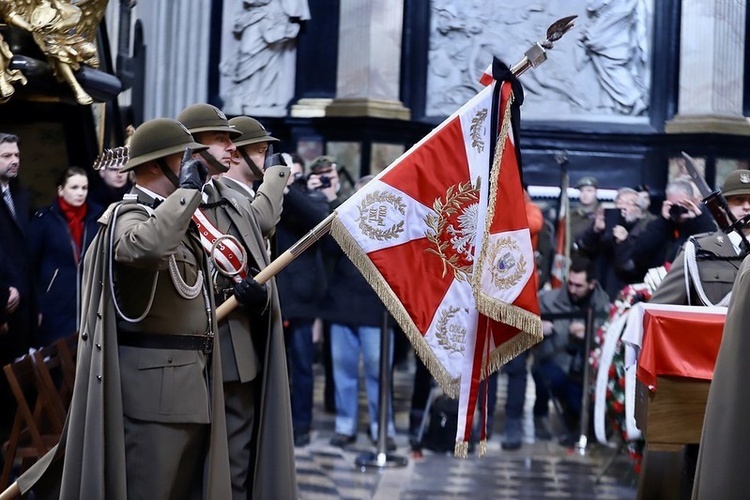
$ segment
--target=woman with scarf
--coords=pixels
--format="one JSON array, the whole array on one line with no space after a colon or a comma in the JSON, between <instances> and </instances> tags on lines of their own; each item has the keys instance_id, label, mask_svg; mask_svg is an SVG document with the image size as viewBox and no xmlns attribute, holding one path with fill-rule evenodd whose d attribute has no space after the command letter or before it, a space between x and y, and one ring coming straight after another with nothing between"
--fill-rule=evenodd
<instances>
[{"instance_id":1,"label":"woman with scarf","mask_svg":"<svg viewBox=\"0 0 750 500\"><path fill-rule=\"evenodd\" d=\"M57 198L51 205L36 212L30 226L30 238L37 290L40 316L40 326L34 343L39 346L47 345L77 331L78 323L77 313L80 300L80 280L83 255L98 229L97 220L103 211L97 206L87 203L88 187L89 183L87 173L80 167L70 166L57 179Z\"/></svg>"}]
</instances>

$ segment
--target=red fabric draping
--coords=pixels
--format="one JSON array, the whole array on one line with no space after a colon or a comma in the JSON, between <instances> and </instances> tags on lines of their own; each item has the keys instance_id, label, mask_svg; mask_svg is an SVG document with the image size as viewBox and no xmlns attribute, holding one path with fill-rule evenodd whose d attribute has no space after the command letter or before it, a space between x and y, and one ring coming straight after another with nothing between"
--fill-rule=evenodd
<instances>
[{"instance_id":1,"label":"red fabric draping","mask_svg":"<svg viewBox=\"0 0 750 500\"><path fill-rule=\"evenodd\" d=\"M648 310L644 311L643 324L644 331L642 349L638 361L637 378L646 385L655 389L657 376L674 376L707 380L711 380L720 345L726 315L699 311L693 312Z\"/></svg>"}]
</instances>

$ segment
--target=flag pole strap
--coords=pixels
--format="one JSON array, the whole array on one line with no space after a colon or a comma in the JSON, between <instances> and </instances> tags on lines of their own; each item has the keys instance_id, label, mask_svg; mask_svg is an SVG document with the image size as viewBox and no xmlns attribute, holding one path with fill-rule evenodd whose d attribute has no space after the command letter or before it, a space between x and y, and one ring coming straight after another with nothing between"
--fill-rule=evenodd
<instances>
[{"instance_id":1,"label":"flag pole strap","mask_svg":"<svg viewBox=\"0 0 750 500\"><path fill-rule=\"evenodd\" d=\"M333 212L311 230L291 247L280 255L254 277L255 281L261 284L265 283L283 269L314 243L330 231L332 223L338 213ZM216 309L217 322L221 321L240 304L233 295L223 303Z\"/></svg>"}]
</instances>

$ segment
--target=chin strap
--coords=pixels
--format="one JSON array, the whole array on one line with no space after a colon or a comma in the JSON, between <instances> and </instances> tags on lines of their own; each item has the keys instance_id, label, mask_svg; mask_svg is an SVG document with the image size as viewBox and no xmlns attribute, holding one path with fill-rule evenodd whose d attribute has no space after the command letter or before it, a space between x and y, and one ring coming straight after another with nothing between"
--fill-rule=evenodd
<instances>
[{"instance_id":1,"label":"chin strap","mask_svg":"<svg viewBox=\"0 0 750 500\"><path fill-rule=\"evenodd\" d=\"M254 162L249 156L246 152L244 146L238 147L238 152L243 159L247 164L252 173L256 176L258 180L262 180L264 176L263 172Z\"/></svg>"},{"instance_id":2,"label":"chin strap","mask_svg":"<svg viewBox=\"0 0 750 500\"><path fill-rule=\"evenodd\" d=\"M163 158L160 158L155 161L167 179L177 188L179 187L179 179L175 173L171 170L166 162Z\"/></svg>"},{"instance_id":3,"label":"chin strap","mask_svg":"<svg viewBox=\"0 0 750 500\"><path fill-rule=\"evenodd\" d=\"M199 152L199 154L205 162L216 170L220 173L226 173L229 169L228 167L221 163L207 151L204 150Z\"/></svg>"}]
</instances>

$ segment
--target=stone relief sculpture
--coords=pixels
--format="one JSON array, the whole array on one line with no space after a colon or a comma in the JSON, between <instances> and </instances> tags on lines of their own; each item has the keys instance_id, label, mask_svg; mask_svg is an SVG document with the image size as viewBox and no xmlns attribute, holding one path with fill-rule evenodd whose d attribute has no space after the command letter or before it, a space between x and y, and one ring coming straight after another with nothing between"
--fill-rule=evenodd
<instances>
[{"instance_id":1,"label":"stone relief sculpture","mask_svg":"<svg viewBox=\"0 0 750 500\"><path fill-rule=\"evenodd\" d=\"M427 114L432 117L449 115L481 89L478 78L496 54L510 66L517 62L530 45L541 38L551 20L574 14L579 15L569 41L556 45L545 64L536 70L527 72L521 80L525 91L524 115L526 119L538 120L561 119L631 121L645 116L648 106L648 80L650 0L624 0L619 4L613 0L581 0L565 2L509 0L504 1L460 0L433 0L427 88ZM612 22L616 14L620 20L629 19L628 30ZM616 64L600 60L617 55L623 58ZM617 33L606 33L606 26L616 29ZM627 68L628 74L616 72L619 68ZM574 43L576 31L581 41ZM623 50L626 44L631 50Z\"/></svg>"},{"instance_id":2,"label":"stone relief sculpture","mask_svg":"<svg viewBox=\"0 0 750 500\"><path fill-rule=\"evenodd\" d=\"M30 32L35 42L46 56L57 79L66 82L71 88L78 104L90 104L94 100L84 91L73 73L83 65L98 67L99 63L95 41L97 30L106 9L108 0L91 0L74 2L63 0L12 0L0 2L0 15L8 24ZM11 60L5 53L0 60Z\"/></svg>"},{"instance_id":3,"label":"stone relief sculpture","mask_svg":"<svg viewBox=\"0 0 750 500\"><path fill-rule=\"evenodd\" d=\"M239 11L235 13L232 32L237 42L235 52L224 59L220 67L222 74L230 80L231 84L223 96L225 103L223 109L230 114L246 114L254 116L284 116L288 104L294 93L296 50L296 40L300 27L300 22L310 19L309 7L306 0L244 0Z\"/></svg>"},{"instance_id":4,"label":"stone relief sculpture","mask_svg":"<svg viewBox=\"0 0 750 500\"><path fill-rule=\"evenodd\" d=\"M647 56L648 43L645 23L646 7L643 0L591 0L586 7L591 19L584 27L580 42L585 50L585 58L582 63L590 62L594 67L599 81L609 101L604 107L624 114L637 116L648 107L648 96L643 78L648 63Z\"/></svg>"}]
</instances>

